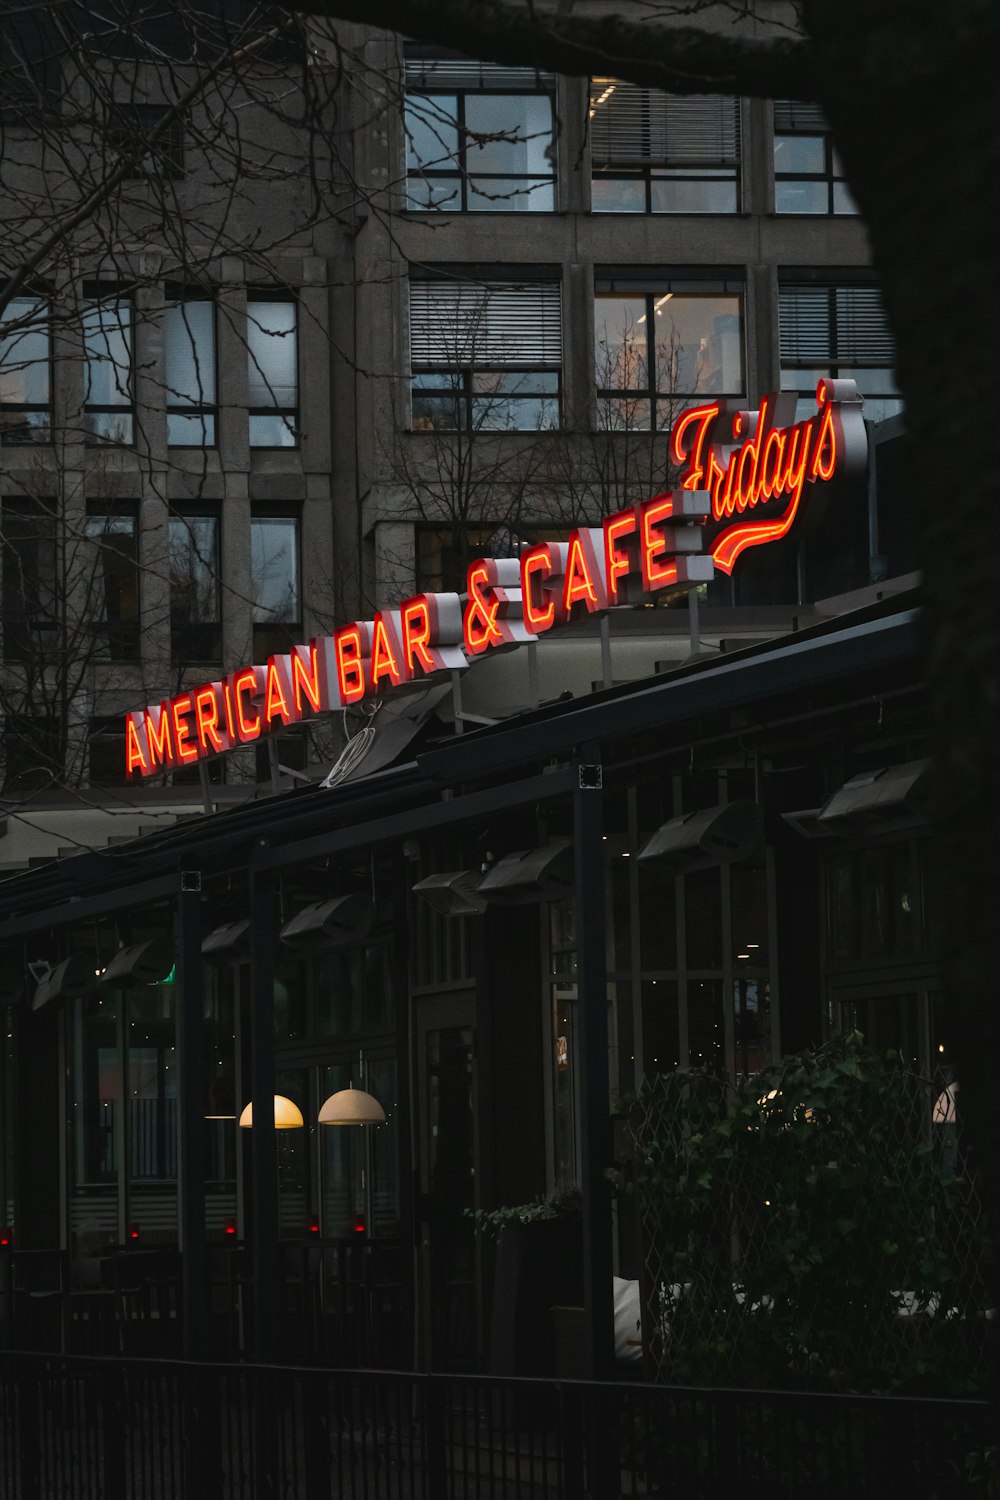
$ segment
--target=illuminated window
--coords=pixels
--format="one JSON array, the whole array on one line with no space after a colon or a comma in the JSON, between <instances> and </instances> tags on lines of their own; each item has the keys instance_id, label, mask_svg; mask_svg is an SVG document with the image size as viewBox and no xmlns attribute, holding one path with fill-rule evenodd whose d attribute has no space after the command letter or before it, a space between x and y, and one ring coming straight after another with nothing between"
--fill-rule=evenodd
<instances>
[{"instance_id":1,"label":"illuminated window","mask_svg":"<svg viewBox=\"0 0 1000 1500\"><path fill-rule=\"evenodd\" d=\"M219 568L219 518L206 514L172 515L169 522L169 566L171 610L171 652L173 661L180 665L197 662L217 662L221 660L221 634Z\"/></svg>"},{"instance_id":2,"label":"illuminated window","mask_svg":"<svg viewBox=\"0 0 1000 1500\"><path fill-rule=\"evenodd\" d=\"M414 48L406 58L406 120L407 208L418 211L497 212L553 211L554 200L552 76L527 67L514 67L459 58L418 57Z\"/></svg>"},{"instance_id":3,"label":"illuminated window","mask_svg":"<svg viewBox=\"0 0 1000 1500\"><path fill-rule=\"evenodd\" d=\"M85 429L88 442L130 446L133 441L133 397L132 393L133 311L131 299L113 294L96 301L84 311L83 330L85 354Z\"/></svg>"},{"instance_id":4,"label":"illuminated window","mask_svg":"<svg viewBox=\"0 0 1000 1500\"><path fill-rule=\"evenodd\" d=\"M48 310L46 303L37 298L24 297L12 299L0 315L0 434L5 445L49 441L51 419Z\"/></svg>"},{"instance_id":5,"label":"illuminated window","mask_svg":"<svg viewBox=\"0 0 1000 1500\"><path fill-rule=\"evenodd\" d=\"M735 278L708 282L613 275L597 279L595 295L595 376L600 431L669 430L680 408L706 396L743 394L744 388L742 317L742 283Z\"/></svg>"},{"instance_id":6,"label":"illuminated window","mask_svg":"<svg viewBox=\"0 0 1000 1500\"><path fill-rule=\"evenodd\" d=\"M249 406L249 439L251 447L284 448L297 446L298 392L297 369L297 305L291 298L281 299L260 295L249 297L247 316L248 394Z\"/></svg>"},{"instance_id":7,"label":"illuminated window","mask_svg":"<svg viewBox=\"0 0 1000 1500\"><path fill-rule=\"evenodd\" d=\"M873 284L790 280L779 285L779 321L782 389L800 392L799 415L805 416L815 412L814 394L818 380L824 376L853 377L865 398L864 417L877 422L901 412L903 406L894 375L894 342L886 320L879 288Z\"/></svg>"},{"instance_id":8,"label":"illuminated window","mask_svg":"<svg viewBox=\"0 0 1000 1500\"><path fill-rule=\"evenodd\" d=\"M590 93L590 136L593 173L591 206L598 212L697 214L735 214L739 206L740 134L739 100L728 96L710 95L675 96L609 78L593 78Z\"/></svg>"},{"instance_id":9,"label":"illuminated window","mask_svg":"<svg viewBox=\"0 0 1000 1500\"><path fill-rule=\"evenodd\" d=\"M164 345L168 443L172 446L195 447L214 446L216 439L216 352L214 303L208 297L182 295L167 302L164 312Z\"/></svg>"},{"instance_id":10,"label":"illuminated window","mask_svg":"<svg viewBox=\"0 0 1000 1500\"><path fill-rule=\"evenodd\" d=\"M778 214L856 215L858 211L846 183L825 117L817 104L778 99L774 106L774 149L775 209Z\"/></svg>"},{"instance_id":11,"label":"illuminated window","mask_svg":"<svg viewBox=\"0 0 1000 1500\"><path fill-rule=\"evenodd\" d=\"M412 428L416 431L505 431L553 429L558 426L562 351L561 290L558 281L490 282L472 280L410 279L410 322L412 378Z\"/></svg>"}]
</instances>

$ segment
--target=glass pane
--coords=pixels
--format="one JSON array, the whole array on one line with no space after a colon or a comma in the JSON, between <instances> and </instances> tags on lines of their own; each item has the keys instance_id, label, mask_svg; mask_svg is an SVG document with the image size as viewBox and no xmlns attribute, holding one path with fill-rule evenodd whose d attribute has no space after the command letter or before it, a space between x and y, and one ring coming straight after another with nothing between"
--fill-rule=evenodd
<instances>
[{"instance_id":1,"label":"glass pane","mask_svg":"<svg viewBox=\"0 0 1000 1500\"><path fill-rule=\"evenodd\" d=\"M543 392L557 393L559 388L559 373L554 371L477 371L472 374L472 388L474 392L504 393L509 395L522 396Z\"/></svg>"},{"instance_id":2,"label":"glass pane","mask_svg":"<svg viewBox=\"0 0 1000 1500\"><path fill-rule=\"evenodd\" d=\"M677 954L675 908L675 876L673 871L654 861L638 863L638 907L640 938L640 965L643 970L676 968Z\"/></svg>"},{"instance_id":3,"label":"glass pane","mask_svg":"<svg viewBox=\"0 0 1000 1500\"><path fill-rule=\"evenodd\" d=\"M412 175L407 182L407 208L416 211L448 208L457 211L461 210L461 185L455 177L437 177Z\"/></svg>"},{"instance_id":4,"label":"glass pane","mask_svg":"<svg viewBox=\"0 0 1000 1500\"><path fill-rule=\"evenodd\" d=\"M722 998L722 985L720 980L688 981L688 1065L693 1068L703 1068L716 1073L721 1072L724 1066L724 1028Z\"/></svg>"},{"instance_id":5,"label":"glass pane","mask_svg":"<svg viewBox=\"0 0 1000 1500\"><path fill-rule=\"evenodd\" d=\"M364 1214L364 1129L319 1125L318 1132L321 1156L322 1192L322 1228L324 1236L330 1238L351 1238L359 1215ZM353 1082L350 1063L343 1063L325 1068L320 1075L323 1100L346 1088Z\"/></svg>"},{"instance_id":6,"label":"glass pane","mask_svg":"<svg viewBox=\"0 0 1000 1500\"><path fill-rule=\"evenodd\" d=\"M46 304L36 299L14 298L0 316L0 403L46 405L49 399L48 326ZM23 325L15 331L4 332L5 328L15 323Z\"/></svg>"},{"instance_id":7,"label":"glass pane","mask_svg":"<svg viewBox=\"0 0 1000 1500\"><path fill-rule=\"evenodd\" d=\"M551 181L516 178L470 178L468 182L468 207L470 211L493 212L551 212L554 208L554 186Z\"/></svg>"},{"instance_id":8,"label":"glass pane","mask_svg":"<svg viewBox=\"0 0 1000 1500\"><path fill-rule=\"evenodd\" d=\"M553 400L542 397L513 398L499 396L491 398L475 398L472 403L472 420L473 430L510 431L551 430L558 426L558 404Z\"/></svg>"},{"instance_id":9,"label":"glass pane","mask_svg":"<svg viewBox=\"0 0 1000 1500\"><path fill-rule=\"evenodd\" d=\"M833 210L834 214L857 215L860 211L846 183L842 182L835 182L833 186Z\"/></svg>"},{"instance_id":10,"label":"glass pane","mask_svg":"<svg viewBox=\"0 0 1000 1500\"><path fill-rule=\"evenodd\" d=\"M677 985L675 981L653 980L642 983L642 1073L648 1079L657 1073L667 1073L678 1067L680 1062Z\"/></svg>"},{"instance_id":11,"label":"glass pane","mask_svg":"<svg viewBox=\"0 0 1000 1500\"><path fill-rule=\"evenodd\" d=\"M734 296L692 295L679 293L654 298L654 319L656 362L656 388L659 393L694 395L743 392L743 376L740 299Z\"/></svg>"},{"instance_id":12,"label":"glass pane","mask_svg":"<svg viewBox=\"0 0 1000 1500\"><path fill-rule=\"evenodd\" d=\"M280 1129L275 1134L278 1176L279 1214L279 1232L283 1237L301 1239L306 1235L309 1221L309 1158L311 1131L307 1123L304 1127ZM308 1122L309 1096L306 1070L295 1070L276 1074L274 1091L292 1100Z\"/></svg>"},{"instance_id":13,"label":"glass pane","mask_svg":"<svg viewBox=\"0 0 1000 1500\"><path fill-rule=\"evenodd\" d=\"M129 1181L131 1186L176 1180L177 1080L173 999L176 989L172 983L133 989L127 995L128 1028L127 1033Z\"/></svg>"},{"instance_id":14,"label":"glass pane","mask_svg":"<svg viewBox=\"0 0 1000 1500\"><path fill-rule=\"evenodd\" d=\"M386 1123L375 1127L369 1132L372 1152L372 1178L369 1231L374 1235L397 1237L400 1229L400 1204L397 1085L397 1067L395 1058L369 1062L366 1086L382 1106L386 1115Z\"/></svg>"},{"instance_id":15,"label":"glass pane","mask_svg":"<svg viewBox=\"0 0 1000 1500\"><path fill-rule=\"evenodd\" d=\"M823 215L829 212L828 184L824 181L803 181L797 182L775 181L775 209L778 214L804 214Z\"/></svg>"},{"instance_id":16,"label":"glass pane","mask_svg":"<svg viewBox=\"0 0 1000 1500\"><path fill-rule=\"evenodd\" d=\"M195 516L191 517L171 517L169 524L171 622L173 626L202 623L213 623L219 619L218 594L218 520L214 517Z\"/></svg>"},{"instance_id":17,"label":"glass pane","mask_svg":"<svg viewBox=\"0 0 1000 1500\"><path fill-rule=\"evenodd\" d=\"M119 1156L119 1133L123 1127L122 1108L123 1097L121 1055L117 1043L117 1019L121 996L113 992L84 998L73 1008L70 1117L72 1133L71 1169L72 1195L70 1206L71 1248L77 1253L94 1254L118 1242L117 1191Z\"/></svg>"},{"instance_id":18,"label":"glass pane","mask_svg":"<svg viewBox=\"0 0 1000 1500\"><path fill-rule=\"evenodd\" d=\"M687 937L687 965L689 969L704 969L721 967L722 955L721 879L719 867L689 873L685 878L685 901Z\"/></svg>"},{"instance_id":19,"label":"glass pane","mask_svg":"<svg viewBox=\"0 0 1000 1500\"><path fill-rule=\"evenodd\" d=\"M592 183L592 208L594 212L646 212L646 187L643 179L625 179L594 176Z\"/></svg>"},{"instance_id":20,"label":"glass pane","mask_svg":"<svg viewBox=\"0 0 1000 1500\"><path fill-rule=\"evenodd\" d=\"M551 170L552 112L551 100L545 95L469 95L465 99L465 109L467 166L470 173L481 172L532 175L546 175Z\"/></svg>"},{"instance_id":21,"label":"glass pane","mask_svg":"<svg viewBox=\"0 0 1000 1500\"><path fill-rule=\"evenodd\" d=\"M132 516L92 515L86 518L85 533L97 548L91 584L91 603L96 617L107 623L136 621L138 617L138 592L136 538L136 522Z\"/></svg>"},{"instance_id":22,"label":"glass pane","mask_svg":"<svg viewBox=\"0 0 1000 1500\"><path fill-rule=\"evenodd\" d=\"M791 174L824 174L826 170L825 139L824 135L784 135L776 134L774 140L774 169L776 173Z\"/></svg>"},{"instance_id":23,"label":"glass pane","mask_svg":"<svg viewBox=\"0 0 1000 1500\"><path fill-rule=\"evenodd\" d=\"M248 404L252 407L296 408L297 404L297 365L296 304L288 300L269 301L254 299L248 303L247 339L248 351Z\"/></svg>"},{"instance_id":24,"label":"glass pane","mask_svg":"<svg viewBox=\"0 0 1000 1500\"><path fill-rule=\"evenodd\" d=\"M578 1183L576 1124L578 1113L576 1097L577 1089L577 1066L575 1029L576 989L553 987L552 1012L553 1037L554 1165L555 1186L568 1189Z\"/></svg>"},{"instance_id":25,"label":"glass pane","mask_svg":"<svg viewBox=\"0 0 1000 1500\"><path fill-rule=\"evenodd\" d=\"M645 295L624 296L597 294L595 298L595 377L598 390L644 391L648 389L647 302Z\"/></svg>"},{"instance_id":26,"label":"glass pane","mask_svg":"<svg viewBox=\"0 0 1000 1500\"><path fill-rule=\"evenodd\" d=\"M766 871L763 863L740 862L730 865L730 881L732 912L732 936L737 965L766 965L768 961L768 912Z\"/></svg>"},{"instance_id":27,"label":"glass pane","mask_svg":"<svg viewBox=\"0 0 1000 1500\"><path fill-rule=\"evenodd\" d=\"M115 413L88 411L85 416L85 428L88 438L94 438L114 444L131 445L133 438L133 418L131 413Z\"/></svg>"},{"instance_id":28,"label":"glass pane","mask_svg":"<svg viewBox=\"0 0 1000 1500\"><path fill-rule=\"evenodd\" d=\"M734 983L734 1015L735 1067L738 1076L750 1076L763 1070L771 1060L771 1032L769 986L765 978L737 978Z\"/></svg>"},{"instance_id":29,"label":"glass pane","mask_svg":"<svg viewBox=\"0 0 1000 1500\"><path fill-rule=\"evenodd\" d=\"M895 371L888 367L879 368L841 366L838 371L841 376L855 379L864 399L863 415L867 421L877 422L900 413L904 407L902 399L898 396Z\"/></svg>"},{"instance_id":30,"label":"glass pane","mask_svg":"<svg viewBox=\"0 0 1000 1500\"><path fill-rule=\"evenodd\" d=\"M635 397L601 398L597 402L598 430L610 432L649 431L651 426L651 404L649 400Z\"/></svg>"},{"instance_id":31,"label":"glass pane","mask_svg":"<svg viewBox=\"0 0 1000 1500\"><path fill-rule=\"evenodd\" d=\"M406 134L407 169L411 173L433 165L445 166L458 165L459 145L457 121L457 100L455 95L411 95L406 98L404 127Z\"/></svg>"},{"instance_id":32,"label":"glass pane","mask_svg":"<svg viewBox=\"0 0 1000 1500\"><path fill-rule=\"evenodd\" d=\"M731 214L737 211L737 184L734 174L720 174L718 178L707 177L703 174L689 176L676 171L668 178L653 177L651 184L651 199L653 212L684 214Z\"/></svg>"},{"instance_id":33,"label":"glass pane","mask_svg":"<svg viewBox=\"0 0 1000 1500\"><path fill-rule=\"evenodd\" d=\"M167 413L167 439L170 446L210 447L215 445L215 418L213 414L186 415L177 413Z\"/></svg>"},{"instance_id":34,"label":"glass pane","mask_svg":"<svg viewBox=\"0 0 1000 1500\"><path fill-rule=\"evenodd\" d=\"M132 333L131 322L132 310L130 301L108 301L88 308L83 317L83 330L86 359L86 403L98 406L131 406L130 386ZM109 436L110 432L104 431L100 435Z\"/></svg>"},{"instance_id":35,"label":"glass pane","mask_svg":"<svg viewBox=\"0 0 1000 1500\"><path fill-rule=\"evenodd\" d=\"M252 414L249 417L249 442L251 447L272 448L288 448L296 446L297 438L291 420L283 416Z\"/></svg>"},{"instance_id":36,"label":"glass pane","mask_svg":"<svg viewBox=\"0 0 1000 1500\"><path fill-rule=\"evenodd\" d=\"M214 405L216 387L214 305L208 300L187 300L165 307L164 319L165 368L168 405Z\"/></svg>"},{"instance_id":37,"label":"glass pane","mask_svg":"<svg viewBox=\"0 0 1000 1500\"><path fill-rule=\"evenodd\" d=\"M251 571L254 622L291 622L299 620L298 581L298 519L288 518L253 518L251 524Z\"/></svg>"},{"instance_id":38,"label":"glass pane","mask_svg":"<svg viewBox=\"0 0 1000 1500\"><path fill-rule=\"evenodd\" d=\"M458 401L448 395L438 396L413 391L411 425L414 431L455 431L461 424L459 415L460 405Z\"/></svg>"}]
</instances>

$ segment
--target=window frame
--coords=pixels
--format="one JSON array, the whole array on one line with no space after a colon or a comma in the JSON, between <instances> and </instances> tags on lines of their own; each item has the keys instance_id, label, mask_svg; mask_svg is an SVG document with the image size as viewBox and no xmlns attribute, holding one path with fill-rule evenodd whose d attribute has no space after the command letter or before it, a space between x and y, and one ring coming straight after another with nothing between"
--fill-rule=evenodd
<instances>
[{"instance_id":1,"label":"window frame","mask_svg":"<svg viewBox=\"0 0 1000 1500\"><path fill-rule=\"evenodd\" d=\"M218 321L216 299L209 290L168 287L163 320L164 354L164 389L166 401L168 447L180 449L213 449L218 447L219 402L218 397ZM190 336L195 359L199 358L190 327L183 315L183 309L187 303L209 304L210 310L212 384L210 401L179 401L171 386L167 364L167 316L174 309L182 311L182 325ZM200 419L204 439L199 442L177 442L170 438L170 420L172 416Z\"/></svg>"},{"instance_id":2,"label":"window frame","mask_svg":"<svg viewBox=\"0 0 1000 1500\"><path fill-rule=\"evenodd\" d=\"M83 417L85 446L131 448L135 446L136 403L133 383L135 374L135 332L136 326L134 294L130 288L104 287L97 285L83 287L86 304L82 324L84 387ZM95 402L88 399L92 388L91 364L93 359L89 352L87 321L92 312L105 306L113 306L116 311L116 331L127 330L125 339L128 362L127 384L124 389L119 385L117 372L119 367L111 355L96 357L96 363L110 363L116 373L114 377L115 388L128 396L128 400L116 404ZM127 418L128 438L109 436L91 428L89 417L116 416ZM120 314L121 307L128 308L128 318L123 326Z\"/></svg>"},{"instance_id":3,"label":"window frame","mask_svg":"<svg viewBox=\"0 0 1000 1500\"><path fill-rule=\"evenodd\" d=\"M0 317L0 344L7 338L19 339L35 330L29 329L6 336L3 329L16 319L9 316L12 309L23 303L41 310L44 323L42 334L45 345L44 359L36 360L14 361L25 370L30 366L44 364L47 398L45 403L0 401L0 428L4 445L14 447L31 446L52 441L53 412L53 369L51 327L51 310L47 298L26 293L12 298ZM36 428L28 421L7 431L5 420L8 415L29 417L33 413L44 413L45 421Z\"/></svg>"},{"instance_id":4,"label":"window frame","mask_svg":"<svg viewBox=\"0 0 1000 1500\"><path fill-rule=\"evenodd\" d=\"M598 267L594 282L595 367L593 374L599 431L613 432L668 431L680 410L708 397L743 397L746 393L748 368L746 341L746 279L733 268L718 268L717 274L711 277L684 274L639 276L603 271ZM657 304L674 297L733 297L737 299L739 323L740 390L660 392L647 377L657 369L654 333ZM598 385L596 324L598 307L602 297L641 297L645 298L646 355L647 384L645 388L619 388ZM648 402L650 419L648 426L600 427L601 403L627 401ZM657 421L658 406L666 407L671 414L667 423Z\"/></svg>"},{"instance_id":5,"label":"window frame","mask_svg":"<svg viewBox=\"0 0 1000 1500\"><path fill-rule=\"evenodd\" d=\"M794 111L797 101L775 101L775 113L772 137L772 167L775 197L774 214L783 218L857 218L859 212L839 163L830 127L815 105L799 106L803 113L802 124L795 124ZM821 138L824 162L821 172L780 171L778 165L779 142L786 140ZM799 210L779 206L779 185L796 183L825 185L827 205L823 211ZM778 112L780 106L790 106L791 125L778 125ZM850 207L837 207L837 187L845 192Z\"/></svg>"},{"instance_id":6,"label":"window frame","mask_svg":"<svg viewBox=\"0 0 1000 1500\"><path fill-rule=\"evenodd\" d=\"M284 334L270 334L254 316L252 309L257 304L288 304L294 308L295 374L295 405L281 405L276 402L265 405L248 404L248 440L250 449L260 451L281 451L296 450L301 447L299 420L301 393L299 336L300 331L299 298L295 292L284 288L254 288L247 291L247 320L246 347L248 380L252 383L256 374L268 389L272 389L270 379L260 364L251 346L252 330L270 337L283 338ZM282 420L292 440L286 443L260 442L253 439L253 417L274 417Z\"/></svg>"},{"instance_id":7,"label":"window frame","mask_svg":"<svg viewBox=\"0 0 1000 1500\"><path fill-rule=\"evenodd\" d=\"M708 94L700 97L716 99L732 99L736 129L736 161L734 165L722 162L715 167L699 164L684 166L665 157L653 159L651 145L648 158L626 164L617 164L613 158L606 161L595 153L592 128L588 133L591 145L591 212L598 214L639 214L662 216L731 217L743 213L743 138L740 97L723 94ZM733 182L735 197L732 209L683 209L657 208L653 206L653 189L656 182ZM601 180L613 182L637 181L643 183L644 203L642 208L596 207L593 200L593 185ZM671 96L668 91L645 88L615 79L592 77L589 81L589 115L592 120L601 100L596 91L601 86L635 88L645 97L640 101L649 122L649 95L662 92L667 98L688 96Z\"/></svg>"},{"instance_id":8,"label":"window frame","mask_svg":"<svg viewBox=\"0 0 1000 1500\"><path fill-rule=\"evenodd\" d=\"M104 594L101 610L95 610L89 626L93 639L103 639L105 648L97 652L96 659L102 661L131 662L138 660L141 612L139 550L139 526L138 503L128 505L95 502L89 504L84 523L85 536L99 550L91 576L90 598L96 599L100 588ZM130 618L111 619L107 607L107 576L100 553L104 550L102 537L121 533L108 533L107 523L118 520L131 522L132 556L129 560L133 576L134 612ZM105 522L103 532L92 526L92 522ZM116 555L122 557L126 555L116 550Z\"/></svg>"},{"instance_id":9,"label":"window frame","mask_svg":"<svg viewBox=\"0 0 1000 1500\"><path fill-rule=\"evenodd\" d=\"M172 665L183 667L198 664L219 665L222 660L222 590L221 563L223 544L221 512L217 509L186 508L182 510L171 509L168 519L168 579L170 595L170 652ZM173 576L172 534L176 523L186 526L193 547L194 541L190 523L211 520L214 524L214 557L209 569L214 583L214 619L178 623L175 617L175 594ZM192 643L195 649L179 649Z\"/></svg>"},{"instance_id":10,"label":"window frame","mask_svg":"<svg viewBox=\"0 0 1000 1500\"><path fill-rule=\"evenodd\" d=\"M555 213L558 209L558 172L553 158L551 173L488 172L469 169L470 140L478 133L468 128L466 100L471 97L547 98L550 112L548 150L554 153L556 142L555 76L535 70L478 62L458 57L448 58L436 50L425 56L417 46L407 46L404 70L404 212L417 214L458 213ZM452 166L434 165L430 170L410 169L412 139L407 120L407 103L412 98L433 99L442 97L455 100L454 126L457 140L457 155L445 159L457 163ZM470 182L517 181L551 187L551 207L541 208L528 206L498 207L488 201L483 208L470 203ZM456 182L460 201L422 205L410 201L411 180ZM453 70L451 79L416 81L417 71L440 66L447 68L450 62ZM530 86L519 76L534 71L534 82ZM520 139L521 129L516 126L512 135ZM471 81L478 69L478 82Z\"/></svg>"},{"instance_id":11,"label":"window frame","mask_svg":"<svg viewBox=\"0 0 1000 1500\"><path fill-rule=\"evenodd\" d=\"M258 503L253 507L250 524L251 564L251 623L254 645L254 661L263 660L273 654L281 654L303 637L302 561L302 520L299 511ZM291 619L259 618L258 582L254 569L254 535L256 527L268 522L278 522L294 525L294 584L296 615Z\"/></svg>"},{"instance_id":12,"label":"window frame","mask_svg":"<svg viewBox=\"0 0 1000 1500\"><path fill-rule=\"evenodd\" d=\"M815 390L819 373L834 378L845 377L855 379L862 395L867 401L886 400L897 403L897 410L886 414L880 421L902 413L903 403L896 379L894 364L889 360L867 361L862 356L842 357L838 344L838 322L837 293L850 289L880 290L877 282L870 277L853 279L846 275L807 276L795 271L779 274L778 291L779 382L782 390L796 394L799 400L799 417L815 412ZM830 359L817 361L806 357L788 358L781 350L782 337L780 312L782 292L799 287L827 294L830 337L827 349ZM882 372L887 371L893 383L893 391L865 393L863 386L863 375L866 370ZM788 378L800 370L804 378L795 385L788 384Z\"/></svg>"}]
</instances>

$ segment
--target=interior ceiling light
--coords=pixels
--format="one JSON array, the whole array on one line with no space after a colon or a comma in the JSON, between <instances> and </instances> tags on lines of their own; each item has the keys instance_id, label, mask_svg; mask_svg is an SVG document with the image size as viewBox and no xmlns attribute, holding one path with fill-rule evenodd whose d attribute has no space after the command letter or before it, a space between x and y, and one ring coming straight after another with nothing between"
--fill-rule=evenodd
<instances>
[{"instance_id":1,"label":"interior ceiling light","mask_svg":"<svg viewBox=\"0 0 1000 1500\"><path fill-rule=\"evenodd\" d=\"M297 1105L285 1096L274 1094L274 1129L283 1129L302 1128L304 1124L303 1116ZM239 1127L244 1128L251 1128L253 1124L253 1105L251 1100L244 1108L239 1118Z\"/></svg>"},{"instance_id":2,"label":"interior ceiling light","mask_svg":"<svg viewBox=\"0 0 1000 1500\"><path fill-rule=\"evenodd\" d=\"M318 1118L319 1124L334 1125L371 1125L384 1123L386 1118L383 1107L371 1094L351 1086L330 1096L321 1107Z\"/></svg>"}]
</instances>

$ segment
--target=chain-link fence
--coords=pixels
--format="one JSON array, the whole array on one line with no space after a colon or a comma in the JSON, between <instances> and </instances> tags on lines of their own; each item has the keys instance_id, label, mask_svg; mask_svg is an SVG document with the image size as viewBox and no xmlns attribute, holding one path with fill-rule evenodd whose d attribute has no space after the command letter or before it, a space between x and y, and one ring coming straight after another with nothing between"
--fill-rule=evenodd
<instances>
[{"instance_id":1,"label":"chain-link fence","mask_svg":"<svg viewBox=\"0 0 1000 1500\"><path fill-rule=\"evenodd\" d=\"M969 1396L986 1390L991 1310L987 1281L987 1241L970 1159L964 1150L953 1090L912 1075L895 1059L870 1052L855 1033L734 1085L695 1071L658 1076L645 1084L633 1109L634 1177L642 1246L643 1338L649 1375L660 1381Z\"/></svg>"}]
</instances>

